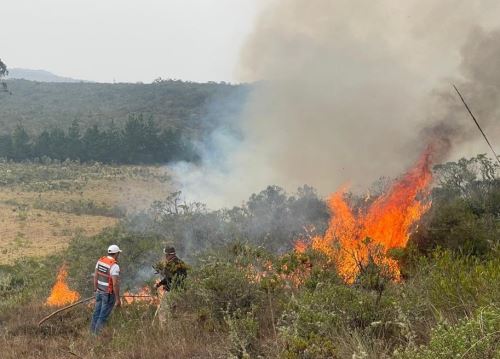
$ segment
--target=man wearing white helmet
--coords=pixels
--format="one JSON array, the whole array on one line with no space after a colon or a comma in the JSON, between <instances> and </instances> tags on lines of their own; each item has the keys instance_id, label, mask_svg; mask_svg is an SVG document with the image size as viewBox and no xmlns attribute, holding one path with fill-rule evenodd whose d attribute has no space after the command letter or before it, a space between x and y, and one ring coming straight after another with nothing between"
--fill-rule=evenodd
<instances>
[{"instance_id":1,"label":"man wearing white helmet","mask_svg":"<svg viewBox=\"0 0 500 359\"><path fill-rule=\"evenodd\" d=\"M91 330L94 334L98 334L101 329L105 324L114 306L119 307L121 306L120 292L120 279L119 281L120 268L118 264L118 258L121 252L120 248L116 245L110 245L107 250L108 255L100 258L97 262L94 275L94 290L96 299L94 312L92 317Z\"/></svg>"}]
</instances>

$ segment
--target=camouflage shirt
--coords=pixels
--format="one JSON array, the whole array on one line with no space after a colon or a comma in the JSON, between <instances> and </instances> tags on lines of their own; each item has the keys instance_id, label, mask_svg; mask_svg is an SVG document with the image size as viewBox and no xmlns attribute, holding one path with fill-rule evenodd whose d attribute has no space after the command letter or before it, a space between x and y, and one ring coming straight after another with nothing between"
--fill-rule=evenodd
<instances>
[{"instance_id":1,"label":"camouflage shirt","mask_svg":"<svg viewBox=\"0 0 500 359\"><path fill-rule=\"evenodd\" d=\"M162 286L168 291L177 288L182 285L184 280L187 275L188 266L181 260L176 257L171 260L167 261L165 259L156 263L153 267L156 272L162 276L162 280L158 284L158 286Z\"/></svg>"}]
</instances>

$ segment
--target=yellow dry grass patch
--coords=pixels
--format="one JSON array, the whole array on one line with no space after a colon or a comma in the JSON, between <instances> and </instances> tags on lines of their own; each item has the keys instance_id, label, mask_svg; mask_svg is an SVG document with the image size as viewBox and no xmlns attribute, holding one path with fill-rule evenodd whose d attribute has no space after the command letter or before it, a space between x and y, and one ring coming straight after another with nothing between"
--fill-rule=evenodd
<instances>
[{"instance_id":1,"label":"yellow dry grass patch","mask_svg":"<svg viewBox=\"0 0 500 359\"><path fill-rule=\"evenodd\" d=\"M117 219L107 217L71 214L32 209L24 210L10 206L0 205L0 264L10 263L22 257L43 256L66 248L68 242L75 234L80 233L87 235L94 235L100 232L103 228L116 225Z\"/></svg>"},{"instance_id":2,"label":"yellow dry grass patch","mask_svg":"<svg viewBox=\"0 0 500 359\"><path fill-rule=\"evenodd\" d=\"M125 208L129 213L147 209L155 200L164 200L172 189L170 185L166 183L154 180L144 180L129 179L116 181L102 180L89 181L80 191L51 191L39 192L25 191L18 187L4 188L0 188L0 203L4 203L10 201L30 206L35 200L41 200L52 202L75 200L92 200L99 204L105 204L111 206L119 206Z\"/></svg>"}]
</instances>

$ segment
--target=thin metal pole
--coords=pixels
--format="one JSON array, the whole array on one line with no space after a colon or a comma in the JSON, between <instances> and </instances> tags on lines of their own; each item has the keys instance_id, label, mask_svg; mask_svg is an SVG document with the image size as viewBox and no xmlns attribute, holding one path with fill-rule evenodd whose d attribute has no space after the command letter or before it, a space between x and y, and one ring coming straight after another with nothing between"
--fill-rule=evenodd
<instances>
[{"instance_id":1,"label":"thin metal pole","mask_svg":"<svg viewBox=\"0 0 500 359\"><path fill-rule=\"evenodd\" d=\"M487 137L485 133L482 129L466 102L456 86L453 83L453 86L459 96L465 107L474 121L484 138L491 150L495 158L499 165L500 165L500 160L493 147Z\"/></svg>"}]
</instances>

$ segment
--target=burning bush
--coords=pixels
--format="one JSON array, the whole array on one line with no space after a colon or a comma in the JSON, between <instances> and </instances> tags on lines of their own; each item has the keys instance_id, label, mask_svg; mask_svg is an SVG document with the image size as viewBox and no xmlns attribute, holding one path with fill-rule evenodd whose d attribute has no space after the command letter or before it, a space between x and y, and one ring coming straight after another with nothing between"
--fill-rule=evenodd
<instances>
[{"instance_id":1,"label":"burning bush","mask_svg":"<svg viewBox=\"0 0 500 359\"><path fill-rule=\"evenodd\" d=\"M331 215L328 229L323 236L314 236L311 240L311 247L324 253L334 261L340 274L347 283L353 283L364 269L373 264L382 268L396 280L400 277L399 264L387 255L388 251L395 248L404 248L407 244L413 227L424 213L430 208L427 198L432 178L430 167L431 163L431 147L421 157L415 166L391 185L387 192L383 194L370 204L355 211L345 199L345 189L342 189L330 196L328 203Z\"/></svg>"}]
</instances>

